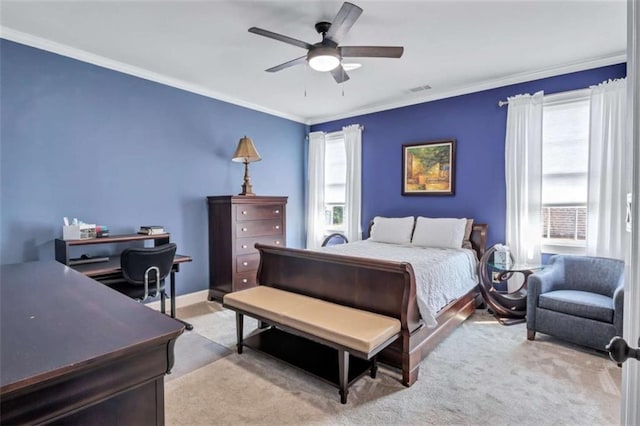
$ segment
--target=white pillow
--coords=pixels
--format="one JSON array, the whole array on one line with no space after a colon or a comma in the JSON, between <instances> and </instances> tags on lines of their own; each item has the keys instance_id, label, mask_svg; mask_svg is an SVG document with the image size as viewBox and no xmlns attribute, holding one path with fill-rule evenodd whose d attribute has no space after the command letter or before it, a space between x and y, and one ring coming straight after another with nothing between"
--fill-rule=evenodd
<instances>
[{"instance_id":1,"label":"white pillow","mask_svg":"<svg viewBox=\"0 0 640 426\"><path fill-rule=\"evenodd\" d=\"M376 216L373 221L370 238L373 241L378 242L398 244L410 244L415 220L413 216L398 218L388 218Z\"/></svg>"},{"instance_id":2,"label":"white pillow","mask_svg":"<svg viewBox=\"0 0 640 426\"><path fill-rule=\"evenodd\" d=\"M418 217L412 239L412 245L437 248L461 248L461 243L463 239L467 222L466 218L457 219L455 218L434 218Z\"/></svg>"}]
</instances>

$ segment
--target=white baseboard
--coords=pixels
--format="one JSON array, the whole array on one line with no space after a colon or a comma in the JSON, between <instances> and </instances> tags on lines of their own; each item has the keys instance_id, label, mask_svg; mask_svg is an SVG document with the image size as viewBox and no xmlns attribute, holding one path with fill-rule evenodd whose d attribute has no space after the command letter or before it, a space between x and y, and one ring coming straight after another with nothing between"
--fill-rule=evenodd
<instances>
[{"instance_id":1,"label":"white baseboard","mask_svg":"<svg viewBox=\"0 0 640 426\"><path fill-rule=\"evenodd\" d=\"M181 308L198 303L203 302L208 300L208 290L202 290L197 292L189 293L184 295L176 296L175 301L176 308ZM160 311L160 300L145 304L146 306L155 310ZM167 313L170 311L170 301L167 297L166 304Z\"/></svg>"}]
</instances>

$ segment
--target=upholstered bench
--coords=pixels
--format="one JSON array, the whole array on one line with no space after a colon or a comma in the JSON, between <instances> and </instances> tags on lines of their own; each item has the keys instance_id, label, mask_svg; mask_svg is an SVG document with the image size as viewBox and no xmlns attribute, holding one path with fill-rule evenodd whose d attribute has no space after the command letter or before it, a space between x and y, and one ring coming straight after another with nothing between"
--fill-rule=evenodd
<instances>
[{"instance_id":1,"label":"upholstered bench","mask_svg":"<svg viewBox=\"0 0 640 426\"><path fill-rule=\"evenodd\" d=\"M243 346L251 347L277 357L318 377L338 387L342 404L347 402L348 387L368 370L375 379L377 368L375 356L399 337L401 324L399 320L385 316L266 286L258 286L253 288L226 294L223 299L223 306L236 311L237 343L238 353L242 353ZM270 326L244 339L243 334L243 315L248 315ZM358 365L357 371L350 371L350 362ZM335 364L337 352L337 368L333 369L328 364ZM358 362L357 358L367 362Z\"/></svg>"}]
</instances>

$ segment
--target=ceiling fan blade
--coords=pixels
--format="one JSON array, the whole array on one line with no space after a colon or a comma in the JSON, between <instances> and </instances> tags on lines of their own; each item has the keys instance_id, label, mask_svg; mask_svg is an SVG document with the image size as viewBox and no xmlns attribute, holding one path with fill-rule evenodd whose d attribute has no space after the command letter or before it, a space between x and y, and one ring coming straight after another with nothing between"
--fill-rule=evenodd
<instances>
[{"instance_id":1,"label":"ceiling fan blade","mask_svg":"<svg viewBox=\"0 0 640 426\"><path fill-rule=\"evenodd\" d=\"M367 46L344 46L339 48L342 57L374 57L395 58L399 58L403 55L404 47Z\"/></svg>"},{"instance_id":2,"label":"ceiling fan blade","mask_svg":"<svg viewBox=\"0 0 640 426\"><path fill-rule=\"evenodd\" d=\"M266 70L268 72L274 72L279 71L286 68L306 62L307 57L305 56L300 57L292 60L273 67Z\"/></svg>"},{"instance_id":3,"label":"ceiling fan blade","mask_svg":"<svg viewBox=\"0 0 640 426\"><path fill-rule=\"evenodd\" d=\"M330 27L324 38L330 40L339 45L340 40L344 37L362 13L363 9L349 2L344 2L341 8L332 22Z\"/></svg>"},{"instance_id":4,"label":"ceiling fan blade","mask_svg":"<svg viewBox=\"0 0 640 426\"><path fill-rule=\"evenodd\" d=\"M333 77L337 83L342 83L350 79L348 75L342 66L343 65L340 65L334 69L330 71Z\"/></svg>"},{"instance_id":5,"label":"ceiling fan blade","mask_svg":"<svg viewBox=\"0 0 640 426\"><path fill-rule=\"evenodd\" d=\"M304 41L299 40L283 35L266 30L259 28L255 27L251 27L248 31L255 34L287 43L296 46L306 49L310 49L314 46Z\"/></svg>"}]
</instances>

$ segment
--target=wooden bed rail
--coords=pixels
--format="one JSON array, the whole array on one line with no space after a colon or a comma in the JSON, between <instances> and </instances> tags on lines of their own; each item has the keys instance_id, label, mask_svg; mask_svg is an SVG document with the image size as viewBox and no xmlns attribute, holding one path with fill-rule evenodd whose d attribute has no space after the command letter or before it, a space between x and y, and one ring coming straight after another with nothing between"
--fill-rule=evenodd
<instances>
[{"instance_id":1,"label":"wooden bed rail","mask_svg":"<svg viewBox=\"0 0 640 426\"><path fill-rule=\"evenodd\" d=\"M369 311L396 318L401 321L401 330L410 333L421 325L416 299L416 288L414 271L410 263L385 261L306 250L256 244L261 256L258 272L258 284L306 295L339 304Z\"/></svg>"}]
</instances>

